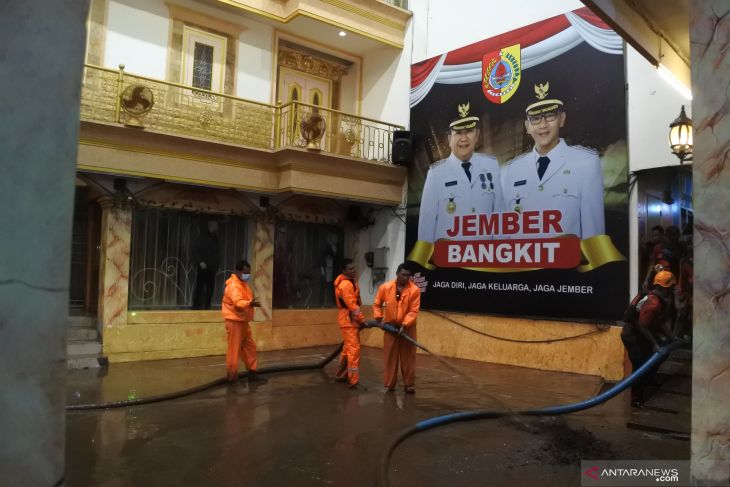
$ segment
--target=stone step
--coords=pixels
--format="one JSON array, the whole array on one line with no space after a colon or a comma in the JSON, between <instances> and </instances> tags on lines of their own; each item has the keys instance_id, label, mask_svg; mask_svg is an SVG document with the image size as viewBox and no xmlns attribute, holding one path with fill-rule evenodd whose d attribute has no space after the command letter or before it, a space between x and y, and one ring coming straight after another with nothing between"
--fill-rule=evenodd
<instances>
[{"instance_id":1,"label":"stone step","mask_svg":"<svg viewBox=\"0 0 730 487\"><path fill-rule=\"evenodd\" d=\"M690 414L691 410L691 397L677 394L664 393L660 390L645 403L643 407L659 411L680 414Z\"/></svg>"},{"instance_id":2,"label":"stone step","mask_svg":"<svg viewBox=\"0 0 730 487\"><path fill-rule=\"evenodd\" d=\"M70 356L67 360L67 369L72 370L98 368L106 365L106 357L102 357L97 354L90 354L86 355Z\"/></svg>"},{"instance_id":3,"label":"stone step","mask_svg":"<svg viewBox=\"0 0 730 487\"><path fill-rule=\"evenodd\" d=\"M655 410L642 409L636 412L632 413L631 418L627 423L628 428L646 431L665 433L676 433L686 435L690 433L691 418L688 412L681 413L659 412Z\"/></svg>"},{"instance_id":4,"label":"stone step","mask_svg":"<svg viewBox=\"0 0 730 487\"><path fill-rule=\"evenodd\" d=\"M670 356L673 359L679 361L692 361L692 348L682 348L672 352Z\"/></svg>"},{"instance_id":5,"label":"stone step","mask_svg":"<svg viewBox=\"0 0 730 487\"><path fill-rule=\"evenodd\" d=\"M102 348L101 343L95 340L84 340L82 341L72 341L67 343L67 356L70 358L83 355L97 355L101 353Z\"/></svg>"},{"instance_id":6,"label":"stone step","mask_svg":"<svg viewBox=\"0 0 730 487\"><path fill-rule=\"evenodd\" d=\"M691 396L692 388L692 376L675 375L673 376L668 376L663 378L664 382L660 389L664 393L672 393L687 396Z\"/></svg>"},{"instance_id":7,"label":"stone step","mask_svg":"<svg viewBox=\"0 0 730 487\"><path fill-rule=\"evenodd\" d=\"M671 356L668 360L663 363L658 370L658 373L668 376L673 376L675 375L680 376L691 377L692 373L691 366L691 362L674 360Z\"/></svg>"},{"instance_id":8,"label":"stone step","mask_svg":"<svg viewBox=\"0 0 730 487\"><path fill-rule=\"evenodd\" d=\"M90 341L88 340L98 341L99 335L98 331L94 328L78 327L73 326L68 329L67 336L67 341Z\"/></svg>"},{"instance_id":9,"label":"stone step","mask_svg":"<svg viewBox=\"0 0 730 487\"><path fill-rule=\"evenodd\" d=\"M69 327L77 327L92 328L96 329L97 321L97 316L68 316Z\"/></svg>"}]
</instances>

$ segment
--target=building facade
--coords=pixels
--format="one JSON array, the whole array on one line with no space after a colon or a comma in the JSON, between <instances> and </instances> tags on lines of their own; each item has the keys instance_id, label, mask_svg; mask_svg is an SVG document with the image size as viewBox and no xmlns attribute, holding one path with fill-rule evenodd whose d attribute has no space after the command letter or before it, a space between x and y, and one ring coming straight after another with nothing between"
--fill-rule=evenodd
<instances>
[{"instance_id":1,"label":"building facade","mask_svg":"<svg viewBox=\"0 0 730 487\"><path fill-rule=\"evenodd\" d=\"M251 262L254 293L264 305L256 312L255 336L261 350L338 343L332 285L344 257L356 258L368 298L372 299L373 274L366 265L365 253L382 247L389 269L403 257L399 241L406 169L391 162L392 135L407 126L410 53L406 36L411 13L388 2L277 2L94 0L91 5L81 99L70 304L72 315L87 316L97 324L104 355L112 362L219 354L225 352L225 334L219 310L224 283L240 258Z\"/></svg>"},{"instance_id":2,"label":"building facade","mask_svg":"<svg viewBox=\"0 0 730 487\"><path fill-rule=\"evenodd\" d=\"M485 31L466 24L453 31L456 20L437 2L410 2L412 13L388 1L332 1L264 2L183 0L174 1L94 0L91 6L82 93L70 306L73 314L87 315L97 324L104 355L111 361L136 360L218 354L225 350L225 335L218 309L223 283L239 258L252 262L254 292L264 303L256 315L255 337L261 350L329 344L339 342L331 285L343 257L356 258L364 304L370 305L377 287L405 257L406 168L392 163L393 132L409 127L410 64L448 50L582 5L541 6L519 21L506 17ZM487 333L527 342L595 331L595 324L495 316L422 313L420 338L434 351L448 356L597 375L616 380L624 374L623 351L617 326L582 339L539 345L473 338L472 332L452 324L453 319ZM631 169L652 156L635 143L634 132L646 129L643 106L667 105L665 96L650 98L641 85L629 103L629 149ZM201 288L200 250L211 226L217 227L218 250L210 300ZM640 60L628 49L627 81L643 79ZM362 338L367 345L380 346L379 334L367 331ZM632 283L638 280L637 252L632 250ZM632 231L638 232L642 210L633 216ZM365 255L371 252L379 257L370 268Z\"/></svg>"}]
</instances>

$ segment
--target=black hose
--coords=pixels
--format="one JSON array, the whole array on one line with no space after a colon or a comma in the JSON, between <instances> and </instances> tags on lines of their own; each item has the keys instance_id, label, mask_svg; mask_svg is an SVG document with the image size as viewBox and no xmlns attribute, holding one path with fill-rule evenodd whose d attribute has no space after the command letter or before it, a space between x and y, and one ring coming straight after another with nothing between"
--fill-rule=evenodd
<instances>
[{"instance_id":1,"label":"black hose","mask_svg":"<svg viewBox=\"0 0 730 487\"><path fill-rule=\"evenodd\" d=\"M565 336L550 339L528 340L516 339L498 336L481 331L464 324L442 313L436 312L438 311L429 310L430 313L476 334L497 340L515 343L538 344L547 344L581 338L594 334L608 331L611 326L604 324L598 325L594 324L595 330L588 332L575 335Z\"/></svg>"},{"instance_id":2,"label":"black hose","mask_svg":"<svg viewBox=\"0 0 730 487\"><path fill-rule=\"evenodd\" d=\"M190 388L159 395L142 398L109 402L98 404L91 403L87 404L75 404L66 406L66 411L109 409L134 406L158 402L175 399L187 396L228 383L225 377ZM342 342L334 351L327 356L315 362L291 365L285 364L271 366L258 369L256 373L261 374L317 369L322 368L339 355L343 347ZM244 378L248 376L248 371L238 373L238 378Z\"/></svg>"},{"instance_id":3,"label":"black hose","mask_svg":"<svg viewBox=\"0 0 730 487\"><path fill-rule=\"evenodd\" d=\"M376 478L376 485L380 487L386 487L390 485L388 477L390 460L396 448L410 436L438 427L453 423L483 419L492 419L510 416L550 416L566 414L591 408L601 404L621 393L645 374L661 363L668 355L672 351L685 344L685 341L677 341L664 346L653 354L640 368L605 392L587 400L581 402L524 411L496 410L478 410L458 412L435 417L424 420L399 432L384 451L381 457Z\"/></svg>"}]
</instances>

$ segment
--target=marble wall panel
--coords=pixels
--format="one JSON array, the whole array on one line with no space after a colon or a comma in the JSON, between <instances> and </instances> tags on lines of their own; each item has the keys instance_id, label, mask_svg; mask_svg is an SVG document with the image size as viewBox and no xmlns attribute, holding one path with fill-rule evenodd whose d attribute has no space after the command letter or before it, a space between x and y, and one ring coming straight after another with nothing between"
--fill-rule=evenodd
<instances>
[{"instance_id":1,"label":"marble wall panel","mask_svg":"<svg viewBox=\"0 0 730 487\"><path fill-rule=\"evenodd\" d=\"M108 0L91 0L89 17L87 21L87 26L88 30L87 37L87 42L86 63L98 66L103 66L104 53L106 38L106 22L108 7Z\"/></svg>"},{"instance_id":2,"label":"marble wall panel","mask_svg":"<svg viewBox=\"0 0 730 487\"><path fill-rule=\"evenodd\" d=\"M111 327L125 324L127 320L131 235L132 210L113 207L108 199L100 202L102 209L101 242L100 286L99 299L99 321L102 328L102 334Z\"/></svg>"},{"instance_id":3,"label":"marble wall panel","mask_svg":"<svg viewBox=\"0 0 730 487\"><path fill-rule=\"evenodd\" d=\"M263 321L270 320L272 316L273 294L273 270L274 238L274 223L263 219L255 220L254 226L252 267L253 289L254 295L261 303L261 307L255 310L254 321Z\"/></svg>"},{"instance_id":4,"label":"marble wall panel","mask_svg":"<svg viewBox=\"0 0 730 487\"><path fill-rule=\"evenodd\" d=\"M694 135L693 183L694 197L694 294L692 432L691 446L692 476L698 485L727 485L730 480L730 370L730 226L730 214L727 209L730 203L730 81L730 3L726 0L698 0L689 2L693 97L692 104Z\"/></svg>"}]
</instances>

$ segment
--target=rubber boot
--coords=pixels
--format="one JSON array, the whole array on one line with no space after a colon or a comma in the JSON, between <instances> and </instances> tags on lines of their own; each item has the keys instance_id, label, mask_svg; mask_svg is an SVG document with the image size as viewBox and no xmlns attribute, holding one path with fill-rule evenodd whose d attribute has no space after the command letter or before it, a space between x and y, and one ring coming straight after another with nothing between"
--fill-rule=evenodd
<instances>
[{"instance_id":1,"label":"rubber boot","mask_svg":"<svg viewBox=\"0 0 730 487\"><path fill-rule=\"evenodd\" d=\"M249 371L248 376L248 382L252 383L253 382L260 384L264 384L268 382L269 381L265 378L261 376L255 371Z\"/></svg>"}]
</instances>

